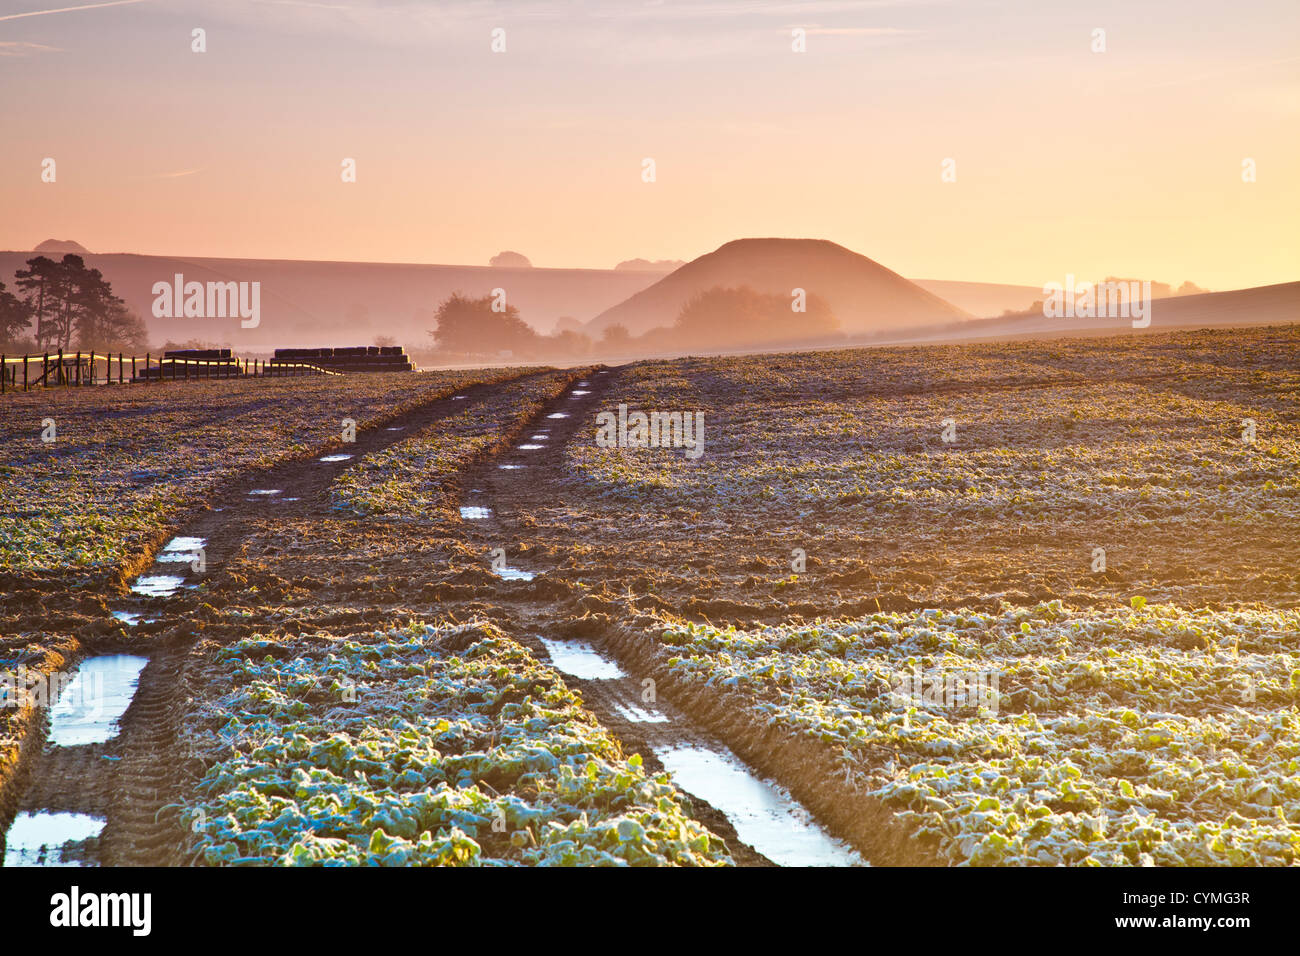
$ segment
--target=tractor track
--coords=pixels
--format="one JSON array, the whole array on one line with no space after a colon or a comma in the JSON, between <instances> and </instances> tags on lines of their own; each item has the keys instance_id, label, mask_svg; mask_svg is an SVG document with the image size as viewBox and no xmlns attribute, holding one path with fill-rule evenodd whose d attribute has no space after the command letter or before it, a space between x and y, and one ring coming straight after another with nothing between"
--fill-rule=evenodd
<instances>
[{"instance_id":1,"label":"tractor track","mask_svg":"<svg viewBox=\"0 0 1300 956\"><path fill-rule=\"evenodd\" d=\"M557 606L556 589L545 586L543 561L554 566L579 559L565 553L565 542L530 540L536 512L560 505L559 485L565 480L564 447L580 428L590 428L615 372L603 369L571 387L540 410L518 433L523 436L510 450L467 471L464 505L491 508L487 516L465 521L468 539L487 557L496 548L506 549L507 566L522 571L538 575L532 582L502 581L497 600L509 607L515 638L529 645L542 660L552 657L539 635L564 640L575 637L622 670L624 676L591 680L573 676L553 661L566 683L580 692L585 704L628 752L640 754L647 769L656 772L666 769L659 754L682 747L731 756L727 740L693 718L690 709L676 704L634 656L620 652L595 617L561 619ZM779 865L742 840L730 816L706 800L686 792L696 817L725 839L736 862L743 866ZM753 762L760 772L755 777L774 778L771 772ZM542 445L538 448L519 448L520 444ZM573 395L575 386L588 394Z\"/></svg>"},{"instance_id":2,"label":"tractor track","mask_svg":"<svg viewBox=\"0 0 1300 956\"><path fill-rule=\"evenodd\" d=\"M226 583L222 571L206 574L202 590L179 590L172 596L116 595L108 603L151 622L139 625L140 634L129 642L109 636L83 639L80 653L67 662L74 665L93 655L124 649L149 658L115 736L104 743L57 747L48 741L49 711L40 714L35 728L42 741L26 741L25 748L38 749L27 762L16 809L29 812L50 811L88 814L106 820L99 836L74 847L76 857L87 863L115 866L162 866L186 864L187 835L180 822L180 803L201 777L205 767L177 735L187 707L185 671L199 639L188 617L199 602L219 603ZM320 453L239 474L174 536L202 538L205 563L217 569L240 552L245 542L280 518L323 516L330 514L329 487L344 469L473 404L503 383L487 383L459 388L457 395L434 399L357 433L355 442L341 447L352 458L336 463L317 462ZM145 573L181 576L190 588L201 574L185 563L156 563ZM278 489L273 501L248 495L258 488ZM0 819L0 835L12 821Z\"/></svg>"},{"instance_id":3,"label":"tractor track","mask_svg":"<svg viewBox=\"0 0 1300 956\"><path fill-rule=\"evenodd\" d=\"M78 812L105 818L102 832L78 851L86 862L106 865L185 866L190 842L181 820L181 807L207 768L179 733L195 695L213 694L215 688L191 686L189 667L202 661L203 604L220 606L244 584L226 569L239 564L251 539L274 531L277 520L340 518L331 508L330 485L346 469L469 406L502 383L461 388L465 399L439 398L364 431L336 451L353 457L333 464L316 461L320 454L242 473L175 535L202 539L207 570L200 573L184 563L154 564L145 574L171 574L185 579L182 588L170 596L119 595L113 606L147 619L130 651L150 658L116 736L106 743L67 747L43 745L32 762L19 809ZM467 468L460 476L467 504L486 503L494 510L489 519L463 521L465 539L475 548L505 547L510 565L519 558L530 571L545 571L528 563L561 556L565 542L532 542L527 527L516 527L513 516L552 503L564 469L561 451L568 438L587 424L613 373L592 371L583 396L572 396L573 383L514 433L509 449ZM659 755L669 748L691 748L726 753L726 745L658 691L646 698L645 675L623 655L624 677L617 680L583 680L556 668L628 753L640 753L649 771L666 769ZM546 661L548 652L536 635L555 632L559 595L520 581L499 581L492 591L488 612ZM683 790L695 816L727 842L736 863L746 866L771 866L775 863L742 839L724 810ZM466 617L483 613L481 595L467 606L455 600L432 602L438 613ZM87 653L112 653L117 642L107 639L86 644ZM519 450L535 434L548 434L540 449ZM611 646L597 635L593 643L612 658ZM638 711L654 714L655 723L629 717ZM250 496L254 489L279 491L273 496ZM337 602L322 594L313 600L325 605ZM523 469L501 469L502 464L526 465ZM510 541L526 543L517 551ZM568 418L549 418L558 411Z\"/></svg>"}]
</instances>

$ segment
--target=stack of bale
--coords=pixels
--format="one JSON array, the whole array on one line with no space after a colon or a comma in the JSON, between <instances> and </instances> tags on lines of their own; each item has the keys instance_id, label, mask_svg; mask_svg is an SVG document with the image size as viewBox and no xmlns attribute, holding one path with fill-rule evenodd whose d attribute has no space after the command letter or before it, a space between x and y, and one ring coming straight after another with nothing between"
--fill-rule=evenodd
<instances>
[{"instance_id":1,"label":"stack of bale","mask_svg":"<svg viewBox=\"0 0 1300 956\"><path fill-rule=\"evenodd\" d=\"M377 372L412 371L413 367L402 346L360 346L356 347L288 348L275 350L274 358L268 363L273 369L276 364L302 363L340 372Z\"/></svg>"},{"instance_id":2,"label":"stack of bale","mask_svg":"<svg viewBox=\"0 0 1300 956\"><path fill-rule=\"evenodd\" d=\"M176 378L190 377L230 377L244 374L242 362L233 356L230 348L214 349L184 349L168 350L163 353L163 359L186 359L187 363L178 362L173 364L169 362L157 366L151 365L139 370L133 381L137 382L173 378L173 370Z\"/></svg>"}]
</instances>

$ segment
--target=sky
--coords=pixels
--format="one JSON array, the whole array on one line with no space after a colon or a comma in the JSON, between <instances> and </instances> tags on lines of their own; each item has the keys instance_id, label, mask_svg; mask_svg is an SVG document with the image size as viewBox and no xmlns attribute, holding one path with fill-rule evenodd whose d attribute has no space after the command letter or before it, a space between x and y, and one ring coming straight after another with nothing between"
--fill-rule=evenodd
<instances>
[{"instance_id":1,"label":"sky","mask_svg":"<svg viewBox=\"0 0 1300 956\"><path fill-rule=\"evenodd\" d=\"M1300 4L1293 0L1203 0L883 2L728 0L629 2L582 0L100 0L0 0L0 249L28 249L47 238L76 240L93 251L204 256L479 264L508 248L544 267L610 268L625 258L691 259L741 236L830 238L909 277L1030 284L1119 274L1225 290L1300 279ZM343 182L343 160L355 160L356 182ZM192 50L194 29L205 30L206 52ZM42 182L44 160L54 159L55 182ZM645 159L654 160L654 182L643 181ZM795 52L795 29L804 31L806 52ZM1243 182L1243 162L1253 163L1255 182ZM504 31L504 52L492 50L497 29Z\"/></svg>"}]
</instances>

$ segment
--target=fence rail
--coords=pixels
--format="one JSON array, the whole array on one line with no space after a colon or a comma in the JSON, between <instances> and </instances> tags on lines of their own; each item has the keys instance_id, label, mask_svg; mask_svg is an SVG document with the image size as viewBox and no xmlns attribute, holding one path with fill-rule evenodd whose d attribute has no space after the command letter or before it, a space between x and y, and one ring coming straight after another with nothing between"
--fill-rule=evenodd
<instances>
[{"instance_id":1,"label":"fence rail","mask_svg":"<svg viewBox=\"0 0 1300 956\"><path fill-rule=\"evenodd\" d=\"M74 353L60 351L12 357L0 354L0 393L41 387L71 387L84 385L142 383L214 378L277 377L304 375L338 375L342 373L313 364L292 361L227 358L210 359L158 356L156 361L151 352L143 356L79 351ZM103 376L98 375L98 364L103 362ZM130 378L125 373L129 366Z\"/></svg>"}]
</instances>

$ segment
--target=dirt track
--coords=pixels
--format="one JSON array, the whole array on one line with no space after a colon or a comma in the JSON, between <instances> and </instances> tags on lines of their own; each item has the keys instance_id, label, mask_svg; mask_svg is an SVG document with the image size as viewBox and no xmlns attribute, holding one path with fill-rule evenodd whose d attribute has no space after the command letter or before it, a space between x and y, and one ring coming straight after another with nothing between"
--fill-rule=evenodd
<instances>
[{"instance_id":1,"label":"dirt track","mask_svg":"<svg viewBox=\"0 0 1300 956\"><path fill-rule=\"evenodd\" d=\"M535 583L504 582L487 570L486 541L503 539L513 566L561 558L553 544L518 534L528 525L527 510L546 498L562 469L562 441L580 423L578 415L558 422L545 417L556 409L575 412L580 404L564 394L518 431L524 436L551 425L553 440L544 452L508 452L469 471L462 483L513 516L506 522L444 522L434 516L413 547L411 528L395 522L349 518L331 510L330 483L346 467L481 399L493 385L465 389L466 399L436 401L380 428L358 433L351 461L328 464L310 458L244 476L176 535L203 538L207 570L200 575L183 564L156 566L148 572L183 575L187 585L170 597L115 596L98 604L102 615L126 610L151 620L131 628L100 622L101 638L83 641L86 654L124 650L150 657L118 735L106 744L43 748L34 754L18 807L27 810L64 810L106 817L103 833L78 849L85 860L106 865L181 865L187 863L187 835L179 823L179 805L204 772L206 762L178 737L178 729L194 696L220 696L222 687L194 685L187 662L204 653L204 639L224 642L258 629L292 633L328 624L364 627L415 617L489 617L530 643L544 660L546 651L533 635L551 629L556 617L555 598L541 577ZM662 697L654 706L670 718L669 724L635 724L619 716L612 703L641 689L634 675L618 685L569 679L630 753L641 752L650 770L662 768L652 747L710 741ZM690 800L698 817L727 841L738 864L763 866L771 863L740 841L726 817L703 801ZM549 472L545 485L529 479L532 498L518 499L510 479L526 472L500 470L498 464L526 461ZM270 606L250 622L233 621L230 612L247 606L250 598ZM387 589L350 572L362 565L379 571ZM249 496L253 489L278 489L278 496ZM599 400L597 389L579 407Z\"/></svg>"},{"instance_id":2,"label":"dirt track","mask_svg":"<svg viewBox=\"0 0 1300 956\"><path fill-rule=\"evenodd\" d=\"M71 596L63 616L78 634L80 647L70 653L70 659L123 651L150 657L140 679L139 688L120 723L121 733L105 744L64 747L40 746L49 720L26 742L24 766L14 780L18 793L15 810L57 810L106 817L103 833L83 847L84 858L107 865L175 865L185 862L186 835L178 826L178 802L203 773L204 765L176 735L190 693L220 692L215 688L187 687L185 665L213 607L221 605L224 590L243 583L226 572L252 536L275 535L278 524L285 519L330 520L328 493L330 483L347 462L326 465L311 457L243 475L176 535L203 538L208 573L198 574L183 564L156 565L149 573L184 574L187 585L202 583L201 590L183 589L170 598L131 595ZM355 458L374 453L481 398L492 385L467 388L465 401L446 399L421 406L380 427L358 433L356 443L345 447ZM111 617L110 609L143 615L149 622L128 628ZM273 500L247 494L258 487L282 490Z\"/></svg>"}]
</instances>

